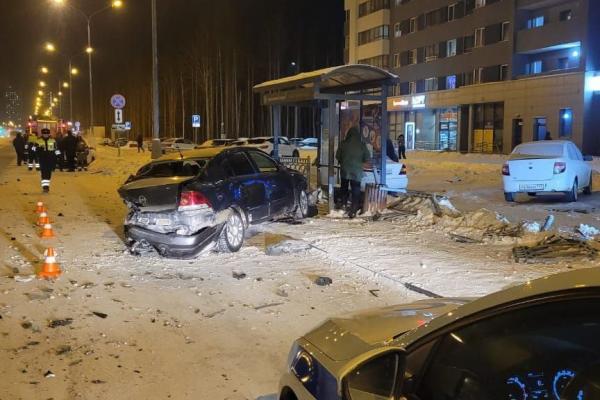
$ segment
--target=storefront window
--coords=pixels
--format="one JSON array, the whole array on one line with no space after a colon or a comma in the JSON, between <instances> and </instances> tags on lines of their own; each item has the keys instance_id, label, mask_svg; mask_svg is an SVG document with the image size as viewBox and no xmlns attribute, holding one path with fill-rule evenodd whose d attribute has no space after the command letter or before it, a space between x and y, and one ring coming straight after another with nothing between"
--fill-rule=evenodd
<instances>
[{"instance_id":1,"label":"storefront window","mask_svg":"<svg viewBox=\"0 0 600 400\"><path fill-rule=\"evenodd\" d=\"M458 150L457 149L458 115L458 108L451 108L447 109L443 109L439 110L439 150L454 151Z\"/></svg>"},{"instance_id":2,"label":"storefront window","mask_svg":"<svg viewBox=\"0 0 600 400\"><path fill-rule=\"evenodd\" d=\"M503 133L504 103L486 103L484 104L478 104L474 105L474 129L472 133L473 137L472 144L472 151L483 153L501 153L503 149Z\"/></svg>"}]
</instances>

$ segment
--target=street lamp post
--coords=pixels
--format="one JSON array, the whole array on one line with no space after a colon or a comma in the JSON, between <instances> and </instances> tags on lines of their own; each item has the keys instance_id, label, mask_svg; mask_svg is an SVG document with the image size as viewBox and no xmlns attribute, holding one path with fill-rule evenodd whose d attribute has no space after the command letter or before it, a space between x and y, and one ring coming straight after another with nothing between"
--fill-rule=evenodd
<instances>
[{"instance_id":1,"label":"street lamp post","mask_svg":"<svg viewBox=\"0 0 600 400\"><path fill-rule=\"evenodd\" d=\"M151 0L152 16L152 67L153 82L152 86L153 106L153 129L152 152L152 159L156 159L160 157L162 153L160 144L159 105L158 65L158 57L157 34L157 17L156 0Z\"/></svg>"},{"instance_id":2,"label":"street lamp post","mask_svg":"<svg viewBox=\"0 0 600 400\"><path fill-rule=\"evenodd\" d=\"M68 3L66 3L69 7L78 12L85 19L87 26L87 37L88 41L86 51L88 55L89 85L90 109L90 132L92 137L94 137L94 116L93 93L92 55L93 51L91 44L91 22L93 18L99 14L112 8L120 8L124 5L122 0L113 0L110 6L105 7L90 14L86 13L80 9ZM65 0L54 0L54 3L58 5L65 5Z\"/></svg>"}]
</instances>

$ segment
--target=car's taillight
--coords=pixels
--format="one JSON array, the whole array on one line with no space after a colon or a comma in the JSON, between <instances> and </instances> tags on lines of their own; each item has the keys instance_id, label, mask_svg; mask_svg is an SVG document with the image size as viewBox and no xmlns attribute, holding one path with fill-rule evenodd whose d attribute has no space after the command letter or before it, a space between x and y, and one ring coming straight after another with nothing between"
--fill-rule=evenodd
<instances>
[{"instance_id":1,"label":"car's taillight","mask_svg":"<svg viewBox=\"0 0 600 400\"><path fill-rule=\"evenodd\" d=\"M510 176L510 171L509 164L507 163L505 163L502 168L502 175L506 176Z\"/></svg>"},{"instance_id":2,"label":"car's taillight","mask_svg":"<svg viewBox=\"0 0 600 400\"><path fill-rule=\"evenodd\" d=\"M185 191L181 193L179 204L179 210L182 211L193 210L212 207L210 203L206 196L199 192L193 191Z\"/></svg>"},{"instance_id":3,"label":"car's taillight","mask_svg":"<svg viewBox=\"0 0 600 400\"><path fill-rule=\"evenodd\" d=\"M407 175L407 170L406 165L402 165L401 169L399 173L399 175Z\"/></svg>"},{"instance_id":4,"label":"car's taillight","mask_svg":"<svg viewBox=\"0 0 600 400\"><path fill-rule=\"evenodd\" d=\"M564 162L555 162L554 165L554 173L555 175L563 173L566 171L566 163Z\"/></svg>"}]
</instances>

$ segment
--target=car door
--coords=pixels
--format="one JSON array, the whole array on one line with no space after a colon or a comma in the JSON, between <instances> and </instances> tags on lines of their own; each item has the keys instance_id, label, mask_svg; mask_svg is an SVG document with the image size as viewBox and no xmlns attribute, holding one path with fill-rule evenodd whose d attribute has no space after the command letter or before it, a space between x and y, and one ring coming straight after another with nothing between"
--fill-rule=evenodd
<instances>
[{"instance_id":1,"label":"car door","mask_svg":"<svg viewBox=\"0 0 600 400\"><path fill-rule=\"evenodd\" d=\"M572 150L571 151L575 160L574 162L576 166L579 186L580 188L588 186L591 170L590 166L585 162L582 154L575 144L569 144Z\"/></svg>"},{"instance_id":2,"label":"car door","mask_svg":"<svg viewBox=\"0 0 600 400\"><path fill-rule=\"evenodd\" d=\"M530 399L597 398L586 395L589 382L585 382L590 373L598 370L600 363L600 341L596 340L600 332L600 298L598 293L589 292L584 295L580 294L562 294L553 298L549 295L539 299L528 299L521 304L516 304L477 318L467 322L461 321L444 329L442 334L437 334L429 340L425 338L418 347L410 350L407 360L406 380L402 391L409 398L417 398L421 400ZM599 385L600 375L594 373L596 381ZM575 384L578 378L582 382ZM582 397L576 396L581 391Z\"/></svg>"},{"instance_id":3,"label":"car door","mask_svg":"<svg viewBox=\"0 0 600 400\"><path fill-rule=\"evenodd\" d=\"M248 154L254 163L256 168L265 180L267 197L269 202L269 215L273 217L289 211L294 202L293 192L293 183L290 175L278 164L271 158L259 151L248 151Z\"/></svg>"},{"instance_id":4,"label":"car door","mask_svg":"<svg viewBox=\"0 0 600 400\"><path fill-rule=\"evenodd\" d=\"M267 185L263 176L255 169L253 164L242 150L228 154L223 160L223 164L226 171L230 171L231 194L235 202L246 212L251 223L261 221L269 217L269 203L267 195Z\"/></svg>"}]
</instances>

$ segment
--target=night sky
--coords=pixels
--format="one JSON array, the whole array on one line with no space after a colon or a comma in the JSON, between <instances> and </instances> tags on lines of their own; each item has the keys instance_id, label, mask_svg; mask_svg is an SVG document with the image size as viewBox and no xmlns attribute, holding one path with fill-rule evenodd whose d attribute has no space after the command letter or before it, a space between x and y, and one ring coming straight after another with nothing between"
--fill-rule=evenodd
<instances>
[{"instance_id":1,"label":"night sky","mask_svg":"<svg viewBox=\"0 0 600 400\"><path fill-rule=\"evenodd\" d=\"M169 84L167 75L183 76L184 60L190 59L192 52L207 57L227 57L247 63L236 79L253 79L254 83L288 74L290 61L298 62L300 72L343 63L343 0L158 0L159 14L159 51L161 78L161 86ZM0 65L0 88L12 84L24 97L24 112L29 113L32 107L35 85L40 78L39 69L44 64L54 72L45 79L54 87L58 80L57 69L61 71L60 79L66 78L66 58L46 54L43 50L44 41L53 41L61 51L70 55L81 52L73 61L82 72L74 82L75 116L83 121L87 118L87 61L83 50L86 44L85 20L74 11L67 8L59 9L48 0L0 0L0 41L2 48L2 61ZM108 97L115 92L131 93L133 99L142 86L150 85L151 63L150 0L125 0L125 9L107 11L94 18L92 25L92 42L94 49L94 75L96 90L97 115L104 116L108 111ZM89 13L110 4L109 0L64 0ZM218 69L233 68L230 61ZM252 77L243 74L252 69Z\"/></svg>"}]
</instances>

